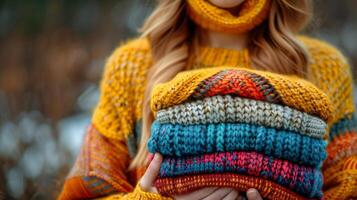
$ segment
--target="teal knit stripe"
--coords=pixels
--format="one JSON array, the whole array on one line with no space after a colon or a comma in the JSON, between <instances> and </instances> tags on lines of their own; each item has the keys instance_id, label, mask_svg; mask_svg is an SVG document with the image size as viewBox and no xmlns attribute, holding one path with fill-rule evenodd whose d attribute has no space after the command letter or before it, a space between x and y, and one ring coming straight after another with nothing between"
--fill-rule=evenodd
<instances>
[{"instance_id":1,"label":"teal knit stripe","mask_svg":"<svg viewBox=\"0 0 357 200\"><path fill-rule=\"evenodd\" d=\"M216 96L204 98L203 100L199 100L178 105L158 111L157 116L157 120L161 123L168 123L188 125L195 124L222 123L224 122L229 123L239 122L265 126L283 130L293 131L312 137L319 138L323 138L326 132L327 124L321 119L303 112L298 111L289 107L271 103L238 97L233 97L229 95L224 96Z\"/></svg>"},{"instance_id":2,"label":"teal knit stripe","mask_svg":"<svg viewBox=\"0 0 357 200\"><path fill-rule=\"evenodd\" d=\"M295 163L315 167L320 167L323 161L326 157L326 141L302 135L295 132L274 129L255 125L240 123L226 123L199 125L161 124L156 121L152 124L151 137L148 143L148 150L153 153L158 152L164 155L173 156L199 155L200 154L216 152L243 151L255 151L268 156L273 156L277 158L288 160Z\"/></svg>"}]
</instances>

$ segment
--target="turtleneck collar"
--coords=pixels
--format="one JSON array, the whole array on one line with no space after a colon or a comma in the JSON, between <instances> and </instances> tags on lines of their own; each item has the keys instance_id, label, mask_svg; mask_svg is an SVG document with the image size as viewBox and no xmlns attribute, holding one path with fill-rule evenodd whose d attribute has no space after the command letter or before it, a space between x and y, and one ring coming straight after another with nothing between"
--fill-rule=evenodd
<instances>
[{"instance_id":1,"label":"turtleneck collar","mask_svg":"<svg viewBox=\"0 0 357 200\"><path fill-rule=\"evenodd\" d=\"M238 16L234 16L228 11L224 9L219 8L211 4L206 0L187 0L188 6L188 13L191 19L198 25L205 29L221 32L234 33L243 33L248 31L252 29L257 26L265 20L268 14L271 0L246 0L241 6Z\"/></svg>"}]
</instances>

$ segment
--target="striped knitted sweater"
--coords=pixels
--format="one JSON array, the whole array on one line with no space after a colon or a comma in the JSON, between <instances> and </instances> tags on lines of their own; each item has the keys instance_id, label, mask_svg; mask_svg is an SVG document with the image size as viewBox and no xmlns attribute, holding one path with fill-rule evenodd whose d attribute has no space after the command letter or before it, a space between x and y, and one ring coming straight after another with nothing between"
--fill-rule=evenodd
<instances>
[{"instance_id":1,"label":"striped knitted sweater","mask_svg":"<svg viewBox=\"0 0 357 200\"><path fill-rule=\"evenodd\" d=\"M105 196L115 199L165 199L160 195L143 192L139 186L135 187L138 180L145 171L144 167L128 171L128 165L135 154L140 133L143 96L146 82L145 78L152 61L149 42L143 38L128 42L115 50L107 62L101 84L101 95L100 100L93 114L92 123L88 129L81 151L75 164L65 182L60 199L89 198ZM324 178L324 198L329 199L344 199L357 197L357 140L356 123L353 116L355 108L353 103L352 86L352 79L349 66L345 58L335 48L324 42L306 37L299 38L308 48L311 60L307 73L307 80L325 93L332 105L332 115L327 124L330 132L326 149L328 155L322 167ZM204 68L218 66L244 67L248 69L252 68L247 50L238 51L220 48L200 47L197 55L189 57L189 69ZM306 134L313 134L318 138L320 130L305 125L309 127L295 126L300 129L304 128ZM245 178L234 177L234 180L244 180ZM223 179L232 177L228 173ZM161 120L171 120L168 116ZM325 114L321 112L322 119ZM308 120L316 120L314 117ZM262 179L261 184L265 184Z\"/></svg>"}]
</instances>

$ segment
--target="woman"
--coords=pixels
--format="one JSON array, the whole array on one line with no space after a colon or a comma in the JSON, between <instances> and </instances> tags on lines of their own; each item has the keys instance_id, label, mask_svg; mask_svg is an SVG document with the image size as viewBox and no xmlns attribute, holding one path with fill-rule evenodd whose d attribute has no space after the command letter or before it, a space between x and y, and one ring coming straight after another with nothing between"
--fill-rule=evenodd
<instances>
[{"instance_id":1,"label":"woman","mask_svg":"<svg viewBox=\"0 0 357 200\"><path fill-rule=\"evenodd\" d=\"M94 112L92 123L88 129L81 151L75 165L66 180L60 199L92 198L105 196L115 199L159 199L166 198L158 194L153 184L158 172L162 158L157 153L150 163L148 159L148 152L146 146L150 133L150 128L153 118L149 105L151 91L155 84L168 81L181 71L199 68L225 65L259 69L284 74L294 74L311 82L325 93L333 104L333 118L329 124L330 135L327 151L331 160L323 167L325 178L324 195L325 199L340 199L357 198L357 142L353 115L354 109L352 93L352 80L349 66L338 50L326 43L312 38L296 36L306 25L311 17L311 1L307 0L159 0L155 10L146 21L142 29L142 36L138 39L129 42L116 49L107 62L101 86L101 94L100 101ZM178 199L241 199L243 194L231 188L204 188L192 193L174 197ZM249 189L246 193L248 199L262 199L257 190Z\"/></svg>"}]
</instances>

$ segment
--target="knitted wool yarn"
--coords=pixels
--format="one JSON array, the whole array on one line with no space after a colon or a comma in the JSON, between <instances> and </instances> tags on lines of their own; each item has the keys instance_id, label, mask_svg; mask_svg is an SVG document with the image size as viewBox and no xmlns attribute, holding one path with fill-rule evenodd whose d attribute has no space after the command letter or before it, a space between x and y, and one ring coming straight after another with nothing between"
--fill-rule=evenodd
<instances>
[{"instance_id":1,"label":"knitted wool yarn","mask_svg":"<svg viewBox=\"0 0 357 200\"><path fill-rule=\"evenodd\" d=\"M113 193L113 199L167 199L163 196L145 192L133 187L137 183L146 170L145 166L137 166L128 171L129 162L136 154L140 136L144 92L147 81L147 74L153 63L151 44L146 38L141 38L122 43L107 60L100 88L100 98L91 122L93 126L85 134L93 139L83 141L83 150L77 157L78 162L66 178L60 200L80 199L104 197ZM330 200L357 199L356 189L357 181L356 171L357 167L355 155L352 151L357 143L351 143L345 136L350 138L352 134L357 134L356 129L353 129L352 114L355 110L352 91L353 83L349 65L347 61L338 49L323 41L307 37L296 37L305 46L311 61L307 67L307 80L322 91L331 101L333 106L332 119L328 125L332 133L328 138L329 155L343 145L343 150L337 152L337 159L331 158L331 163L323 166L324 179L324 199ZM214 177L202 181L198 178L193 178L196 182L185 183L185 189L194 189L213 182L218 186L231 184L244 191L249 188L256 187L265 199L305 199L287 188L262 178L258 182L259 177L238 175L219 179L223 174L214 174ZM221 66L239 67L248 69L252 67L248 49L240 51L229 49L204 46L197 47L198 53L189 55L187 69L214 68ZM178 190L169 190L178 187L180 182L184 178L177 178L175 182L166 182L162 180L162 190L172 194ZM274 85L277 90L277 81L269 80L269 84ZM199 82L192 82L198 85L203 75L197 76ZM93 137L93 128L97 133L98 137ZM195 90L194 88L188 87L183 89ZM291 98L291 101L298 100L298 98ZM304 100L297 105L305 104ZM184 97L181 102L188 101ZM96 181L92 182L95 175ZM348 128L342 125L347 124ZM246 177L240 180L241 176Z\"/></svg>"},{"instance_id":2,"label":"knitted wool yarn","mask_svg":"<svg viewBox=\"0 0 357 200\"><path fill-rule=\"evenodd\" d=\"M246 191L251 188L255 188L259 191L261 196L268 199L277 200L289 199L290 200L305 200L309 199L302 196L274 182L257 177L228 173L223 174L204 174L166 178L157 179L155 183L156 187L160 193L166 196L170 196L187 193L197 190L204 187L226 187L233 188L239 191Z\"/></svg>"},{"instance_id":3,"label":"knitted wool yarn","mask_svg":"<svg viewBox=\"0 0 357 200\"><path fill-rule=\"evenodd\" d=\"M357 130L357 118L355 113L352 114L352 115L341 120L333 126L331 127L329 136L330 140L331 140L339 135L343 135L343 133L350 132L356 132Z\"/></svg>"},{"instance_id":4,"label":"knitted wool yarn","mask_svg":"<svg viewBox=\"0 0 357 200\"><path fill-rule=\"evenodd\" d=\"M238 16L234 16L228 11L217 7L211 4L205 0L187 0L188 6L188 11L189 15L194 22L200 26L207 29L220 32L236 33L240 33L248 31L252 29L264 21L266 18L269 10L270 0L247 0L243 3Z\"/></svg>"},{"instance_id":5,"label":"knitted wool yarn","mask_svg":"<svg viewBox=\"0 0 357 200\"><path fill-rule=\"evenodd\" d=\"M221 67L179 73L172 81L158 85L153 89L151 106L156 115L156 121L152 124L151 137L148 143L149 152L160 152L166 159L161 167L160 176L157 182L164 180L172 184L179 184L179 190L185 190L185 184L174 180L186 180L190 186L198 188L206 186L205 180L200 180L196 183L192 183L190 177L205 176L212 172L217 178L229 173L236 175L247 175L272 181L288 188L306 197L313 198L322 198L322 173L320 168L326 156L326 143L323 139L325 134L327 122L331 117L332 107L329 100L324 93L308 82L295 76L285 76L262 71ZM222 183L216 182L217 186L224 184L232 186L234 182L226 180L231 183ZM239 155L237 151L246 151ZM158 187L170 187L158 184Z\"/></svg>"},{"instance_id":6,"label":"knitted wool yarn","mask_svg":"<svg viewBox=\"0 0 357 200\"><path fill-rule=\"evenodd\" d=\"M349 194L354 194L352 195L357 196L357 155L355 155L350 157L342 159L333 166L335 167L328 168L328 169L324 171L324 186L325 188L329 188L335 184L336 182L341 184L345 183L343 188L338 188L333 191L334 192L329 192L325 195L325 199L347 199Z\"/></svg>"},{"instance_id":7,"label":"knitted wool yarn","mask_svg":"<svg viewBox=\"0 0 357 200\"><path fill-rule=\"evenodd\" d=\"M117 169L113 168L110 164L117 166L121 166L121 162L127 162L126 158L121 157L114 150L120 149L121 144L115 141L108 140L101 134L97 131L93 125L89 126L80 151L81 159L77 159L73 168L71 171L70 176L76 177L67 182L61 195L61 199L91 199L105 192L107 194L113 194L116 190L129 191L133 190L133 186L128 183L123 184L116 181L121 178L121 174L116 173ZM104 181L99 177L105 177L107 181ZM100 162L96 159L100 157Z\"/></svg>"},{"instance_id":8,"label":"knitted wool yarn","mask_svg":"<svg viewBox=\"0 0 357 200\"><path fill-rule=\"evenodd\" d=\"M286 159L296 163L314 167L320 166L322 162L326 157L326 142L322 140L309 137L290 131L278 130L255 125L240 123L225 123L197 125L163 124L156 122L152 124L151 137L148 143L148 150L153 153L158 152L164 155L175 156L196 155L215 152L240 151L253 151L260 152L268 156L273 156L277 158Z\"/></svg>"},{"instance_id":9,"label":"knitted wool yarn","mask_svg":"<svg viewBox=\"0 0 357 200\"><path fill-rule=\"evenodd\" d=\"M226 122L230 123L237 122L254 124L297 132L309 136L317 138L323 138L326 132L327 124L319 118L290 108L286 106L248 99L227 95L225 96L218 96L208 97L200 100L189 102L163 109L157 112L156 120L161 123L167 123L188 125L195 124L219 123Z\"/></svg>"},{"instance_id":10,"label":"knitted wool yarn","mask_svg":"<svg viewBox=\"0 0 357 200\"><path fill-rule=\"evenodd\" d=\"M295 164L288 161L279 159L254 152L236 152L230 152L206 154L181 158L177 157L168 157L163 160L159 175L160 178L169 177L175 177L184 175L201 174L214 174L231 172L234 173L262 177L268 180L271 180L291 189L296 192L305 196L312 197L322 197L322 174L320 170Z\"/></svg>"},{"instance_id":11,"label":"knitted wool yarn","mask_svg":"<svg viewBox=\"0 0 357 200\"><path fill-rule=\"evenodd\" d=\"M295 76L288 76L256 70L241 69L225 67L221 68L213 68L188 71L179 73L175 78L168 82L156 85L153 89L151 101L151 107L154 112L176 105L183 103L188 100L195 100L218 95L225 95L229 94L242 97L274 103L285 105L295 109L321 118L327 122L331 117L332 107L328 98L324 93L309 82Z\"/></svg>"},{"instance_id":12,"label":"knitted wool yarn","mask_svg":"<svg viewBox=\"0 0 357 200\"><path fill-rule=\"evenodd\" d=\"M337 161L349 156L356 155L357 153L357 136L356 132L348 132L341 136L342 135L336 136L336 138L330 143L334 145L332 145L327 147L327 151L328 155L325 161L324 162L324 167L328 167L335 164L336 162Z\"/></svg>"}]
</instances>

